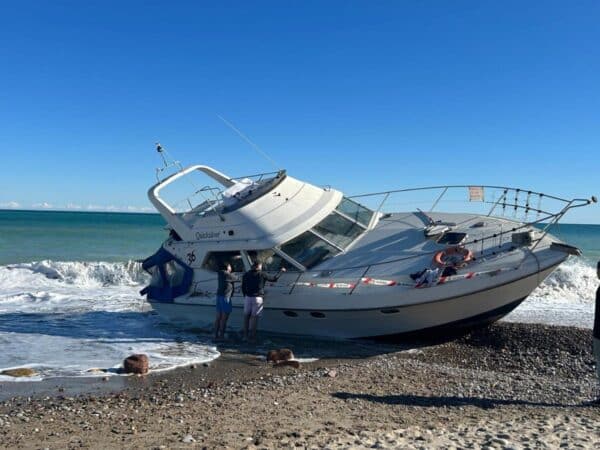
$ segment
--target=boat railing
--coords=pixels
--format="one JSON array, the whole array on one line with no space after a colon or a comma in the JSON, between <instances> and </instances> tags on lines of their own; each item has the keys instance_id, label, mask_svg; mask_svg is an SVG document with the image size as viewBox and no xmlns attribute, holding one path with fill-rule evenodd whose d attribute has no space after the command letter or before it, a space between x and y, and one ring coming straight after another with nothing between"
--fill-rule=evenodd
<instances>
[{"instance_id":1,"label":"boat railing","mask_svg":"<svg viewBox=\"0 0 600 450\"><path fill-rule=\"evenodd\" d=\"M278 171L266 172L262 173L232 177L232 181L233 180L239 181L245 179L249 179L256 183L259 183L267 179L275 177L281 174L284 172L280 170Z\"/></svg>"},{"instance_id":2,"label":"boat railing","mask_svg":"<svg viewBox=\"0 0 600 450\"><path fill-rule=\"evenodd\" d=\"M428 213L433 213L439 205L446 205L444 212L470 212L488 216L503 218L522 223L528 226L533 223L539 223L543 224L544 237L550 226L558 222L568 210L576 207L585 206L597 200L594 196L589 199L568 199L527 189L513 187L489 185L440 185L435 186L401 189L352 196L348 197L379 212L383 212L390 207L400 208L410 206L409 210L417 210L423 212L426 218ZM405 195L410 197L410 201L401 199ZM421 194L425 194L420 198L414 198Z\"/></svg>"},{"instance_id":3,"label":"boat railing","mask_svg":"<svg viewBox=\"0 0 600 450\"><path fill-rule=\"evenodd\" d=\"M530 230L533 226L540 228L541 233L527 253L531 254L547 234L552 226L558 223L569 210L595 203L597 198L585 199L568 199L523 189L497 186L452 185L454 186L435 186L422 188L404 189L348 197L386 216L389 205L399 206L390 201L395 195L410 193L413 198L415 192L433 192L432 200L420 204L428 210L424 213L419 207L415 208L424 214L426 220L431 220L430 226L437 223L427 214L433 212L438 205L448 203L454 206L457 199L448 195L451 190L458 191L467 189L468 201L476 201L485 208L485 216L501 217L510 219L509 225L485 234L480 234L465 241L461 245L475 250L479 245L478 260L497 256L499 248L512 248L511 235L516 232ZM428 256L433 258L438 249L427 252L421 252L371 264L325 270L309 270L298 273L287 294L293 294L299 286L330 284L342 290L346 288L346 295L352 295L357 287L375 280L373 284L390 286L401 284L398 280L390 279L371 278L370 274L377 268L377 277L381 277L381 273L394 273L393 269L400 263ZM351 270L361 274L347 283L338 275ZM493 192L491 200L485 200L485 192ZM402 202L403 207L409 204L414 207L414 202ZM465 212L462 208L455 211ZM516 268L525 260L526 255ZM387 266L391 270L382 270Z\"/></svg>"},{"instance_id":4,"label":"boat railing","mask_svg":"<svg viewBox=\"0 0 600 450\"><path fill-rule=\"evenodd\" d=\"M183 216L194 215L205 215L211 213L221 215L225 199L223 195L224 189L214 186L208 186L198 187L198 184L192 179L188 177L188 181L193 190L191 194L185 193L180 193L179 199L169 202L172 209ZM260 185L284 173L281 170L276 172L268 172L229 178L232 183L243 182L242 180L249 180L256 185Z\"/></svg>"}]
</instances>

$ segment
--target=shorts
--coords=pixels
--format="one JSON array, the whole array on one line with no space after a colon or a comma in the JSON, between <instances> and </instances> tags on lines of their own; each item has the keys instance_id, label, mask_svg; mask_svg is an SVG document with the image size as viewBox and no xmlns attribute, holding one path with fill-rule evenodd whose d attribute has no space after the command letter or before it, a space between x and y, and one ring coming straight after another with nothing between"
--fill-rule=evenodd
<instances>
[{"instance_id":1,"label":"shorts","mask_svg":"<svg viewBox=\"0 0 600 450\"><path fill-rule=\"evenodd\" d=\"M232 311L232 305L231 298L227 298L223 296L219 295L217 295L216 304L216 309L218 313L230 314Z\"/></svg>"},{"instance_id":2,"label":"shorts","mask_svg":"<svg viewBox=\"0 0 600 450\"><path fill-rule=\"evenodd\" d=\"M254 316L252 317L260 316L263 310L263 297L250 297L246 296L244 299L244 314Z\"/></svg>"}]
</instances>

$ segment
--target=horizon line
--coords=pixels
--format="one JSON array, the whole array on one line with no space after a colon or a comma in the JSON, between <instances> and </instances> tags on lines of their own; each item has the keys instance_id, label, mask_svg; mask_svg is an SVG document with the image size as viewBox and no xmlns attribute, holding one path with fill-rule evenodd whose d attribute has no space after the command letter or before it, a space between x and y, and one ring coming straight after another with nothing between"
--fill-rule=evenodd
<instances>
[{"instance_id":1,"label":"horizon line","mask_svg":"<svg viewBox=\"0 0 600 450\"><path fill-rule=\"evenodd\" d=\"M4 208L0 207L0 212L10 211L11 212L41 212L50 213L54 212L69 213L98 213L121 214L133 214L156 215L162 216L159 212L141 211L112 210L94 210L72 209L61 209L57 208L35 209L11 208ZM582 223L564 222L560 222L556 225L587 225L600 226L600 223ZM545 223L544 221L539 223Z\"/></svg>"}]
</instances>

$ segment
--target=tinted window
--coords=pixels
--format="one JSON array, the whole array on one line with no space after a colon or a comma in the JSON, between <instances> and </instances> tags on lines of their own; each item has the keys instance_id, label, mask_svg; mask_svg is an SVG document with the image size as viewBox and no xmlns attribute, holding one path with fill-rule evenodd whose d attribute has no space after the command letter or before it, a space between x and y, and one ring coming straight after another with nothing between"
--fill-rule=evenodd
<instances>
[{"instance_id":1,"label":"tinted window","mask_svg":"<svg viewBox=\"0 0 600 450\"><path fill-rule=\"evenodd\" d=\"M446 232L439 238L437 242L441 244L452 245L458 245L463 243L467 237L467 233L453 232Z\"/></svg>"},{"instance_id":2,"label":"tinted window","mask_svg":"<svg viewBox=\"0 0 600 450\"><path fill-rule=\"evenodd\" d=\"M267 271L279 271L282 267L289 271L298 271L298 269L280 256L270 249L265 250L247 251L249 258L253 262L260 261L263 265L263 269Z\"/></svg>"},{"instance_id":3,"label":"tinted window","mask_svg":"<svg viewBox=\"0 0 600 450\"><path fill-rule=\"evenodd\" d=\"M233 272L242 272L245 270L241 256L240 251L233 251L231 252L212 252L208 253L202 266L204 269L216 272L217 271L222 269L226 263L231 264Z\"/></svg>"},{"instance_id":4,"label":"tinted window","mask_svg":"<svg viewBox=\"0 0 600 450\"><path fill-rule=\"evenodd\" d=\"M339 250L327 243L312 233L308 231L289 241L281 246L281 250L292 258L308 268L312 267L340 252Z\"/></svg>"},{"instance_id":5,"label":"tinted window","mask_svg":"<svg viewBox=\"0 0 600 450\"><path fill-rule=\"evenodd\" d=\"M314 230L329 241L342 248L346 247L365 230L360 226L336 213L333 213L328 216L316 226L315 225Z\"/></svg>"},{"instance_id":6,"label":"tinted window","mask_svg":"<svg viewBox=\"0 0 600 450\"><path fill-rule=\"evenodd\" d=\"M369 225L373 212L369 209L349 199L344 197L336 209L342 213L365 226L365 227Z\"/></svg>"}]
</instances>

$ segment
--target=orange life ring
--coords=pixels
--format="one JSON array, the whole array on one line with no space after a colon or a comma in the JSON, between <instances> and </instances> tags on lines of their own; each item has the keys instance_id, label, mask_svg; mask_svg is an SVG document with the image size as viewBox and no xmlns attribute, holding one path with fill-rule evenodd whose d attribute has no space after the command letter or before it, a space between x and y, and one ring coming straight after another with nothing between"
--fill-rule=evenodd
<instances>
[{"instance_id":1,"label":"orange life ring","mask_svg":"<svg viewBox=\"0 0 600 450\"><path fill-rule=\"evenodd\" d=\"M464 247L454 246L455 247L450 247L438 252L434 255L433 262L440 267L462 267L473 260L473 252Z\"/></svg>"}]
</instances>

